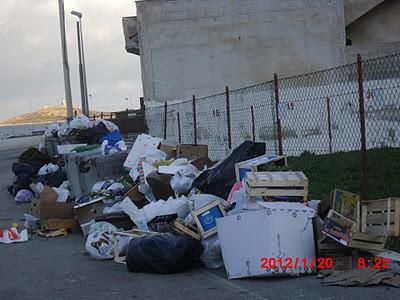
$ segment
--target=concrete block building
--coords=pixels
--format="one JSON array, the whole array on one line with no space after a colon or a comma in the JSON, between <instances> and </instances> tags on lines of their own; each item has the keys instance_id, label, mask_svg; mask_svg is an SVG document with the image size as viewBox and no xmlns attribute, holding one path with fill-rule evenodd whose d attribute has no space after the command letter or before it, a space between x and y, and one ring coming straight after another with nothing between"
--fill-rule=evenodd
<instances>
[{"instance_id":1,"label":"concrete block building","mask_svg":"<svg viewBox=\"0 0 400 300\"><path fill-rule=\"evenodd\" d=\"M271 80L275 72L283 77L307 73L332 67L355 61L355 56L358 52L368 58L397 52L400 48L400 36L399 25L400 1L391 0L220 0L136 0L137 16L124 18L123 22L126 41L126 49L129 53L140 55L144 96L146 100L161 102L175 100L190 99L193 94L200 97L223 92L225 86L235 89Z\"/></svg>"}]
</instances>

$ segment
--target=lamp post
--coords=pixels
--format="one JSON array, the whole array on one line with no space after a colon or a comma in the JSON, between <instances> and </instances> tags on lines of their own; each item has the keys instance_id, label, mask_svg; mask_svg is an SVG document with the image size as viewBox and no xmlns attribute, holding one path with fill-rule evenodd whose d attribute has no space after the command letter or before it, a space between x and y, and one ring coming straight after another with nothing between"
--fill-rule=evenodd
<instances>
[{"instance_id":1,"label":"lamp post","mask_svg":"<svg viewBox=\"0 0 400 300\"><path fill-rule=\"evenodd\" d=\"M83 17L82 13L76 11L72 11L71 14L77 17L78 17L79 21L77 21L77 38L78 42L79 62L79 67L80 81L81 91L82 113L87 116L89 116L89 111L88 94L87 89L86 70L84 54L83 40L82 23L82 17Z\"/></svg>"},{"instance_id":2,"label":"lamp post","mask_svg":"<svg viewBox=\"0 0 400 300\"><path fill-rule=\"evenodd\" d=\"M72 101L71 86L69 70L68 58L66 40L65 25L65 21L64 0L58 0L59 6L59 13L60 25L61 39L62 55L63 61L64 83L65 91L65 95L67 110L67 118L68 124L73 118L73 108Z\"/></svg>"}]
</instances>

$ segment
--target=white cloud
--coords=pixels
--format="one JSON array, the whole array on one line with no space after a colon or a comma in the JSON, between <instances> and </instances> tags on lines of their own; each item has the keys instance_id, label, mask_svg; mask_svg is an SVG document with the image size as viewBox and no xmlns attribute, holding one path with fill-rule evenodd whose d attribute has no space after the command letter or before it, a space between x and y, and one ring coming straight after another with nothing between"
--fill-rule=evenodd
<instances>
[{"instance_id":1,"label":"white cloud","mask_svg":"<svg viewBox=\"0 0 400 300\"><path fill-rule=\"evenodd\" d=\"M7 103L7 110L0 110L0 119L29 111L30 107L26 103L32 103L32 109L36 109L45 105L55 105L65 98L61 54L58 8L58 0L0 0L0 35L2 42L0 49L0 61L2 68L0 75L0 104ZM126 103L124 99L131 95L137 107L142 94L139 57L129 54L125 52L121 18L125 16L135 15L135 5L133 0L65 0L66 26L73 98L73 102L80 103L80 92L78 66L78 57L76 31L76 18L70 14L71 10L81 11L83 15L83 26L85 42L85 51L89 94L93 94L96 106L107 107L112 110L125 107Z\"/></svg>"}]
</instances>

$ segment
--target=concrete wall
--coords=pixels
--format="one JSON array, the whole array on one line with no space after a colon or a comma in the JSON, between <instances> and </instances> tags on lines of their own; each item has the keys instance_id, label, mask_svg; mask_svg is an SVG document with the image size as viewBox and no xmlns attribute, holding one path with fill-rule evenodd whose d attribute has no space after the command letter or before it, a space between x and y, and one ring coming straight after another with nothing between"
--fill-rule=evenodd
<instances>
[{"instance_id":1,"label":"concrete wall","mask_svg":"<svg viewBox=\"0 0 400 300\"><path fill-rule=\"evenodd\" d=\"M323 69L343 63L345 39L343 4L342 0L254 0L250 1L234 0L179 0L173 1L157 0L137 1L137 13L140 26L139 40L142 66L142 78L145 99L163 102L169 100L190 99L192 95L203 96L223 92L226 85L233 89L271 80L275 71L281 76L296 75Z\"/></svg>"},{"instance_id":2,"label":"concrete wall","mask_svg":"<svg viewBox=\"0 0 400 300\"><path fill-rule=\"evenodd\" d=\"M400 0L387 0L370 11L354 22L346 28L347 38L353 41L352 42L353 46L364 46L368 44L388 43L400 41Z\"/></svg>"},{"instance_id":3,"label":"concrete wall","mask_svg":"<svg viewBox=\"0 0 400 300\"><path fill-rule=\"evenodd\" d=\"M346 26L350 24L372 9L376 6L386 0L344 0L345 18L345 22Z\"/></svg>"}]
</instances>

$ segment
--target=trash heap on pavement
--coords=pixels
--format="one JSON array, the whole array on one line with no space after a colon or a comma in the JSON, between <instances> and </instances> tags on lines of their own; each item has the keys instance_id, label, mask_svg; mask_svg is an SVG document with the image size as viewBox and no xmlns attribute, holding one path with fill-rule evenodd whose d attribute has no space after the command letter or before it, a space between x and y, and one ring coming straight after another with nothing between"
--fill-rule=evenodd
<instances>
[{"instance_id":1,"label":"trash heap on pavement","mask_svg":"<svg viewBox=\"0 0 400 300\"><path fill-rule=\"evenodd\" d=\"M309 182L302 170L289 170L286 157L266 154L266 144L246 141L235 149L222 161L214 162L209 159L207 145L180 144L143 134L139 135L129 151L124 144L116 126L110 122L101 120L94 123L79 117L67 128L56 126L49 131L53 136L64 137L68 144L58 145L57 155L49 155L32 148L27 150L12 167L16 178L10 190L17 202L31 202L30 212L26 216L25 228L47 237L56 236L81 231L86 239L85 246L91 257L98 260L114 259L115 263L124 263L130 272L172 273L184 271L202 264L207 268L225 267L229 279L259 276L288 276L319 273L324 285L366 285L383 283L400 287L400 254L386 249L388 236L399 236L400 199L392 198L374 201L361 201L357 195L336 189L322 201L309 199Z\"/></svg>"}]
</instances>

